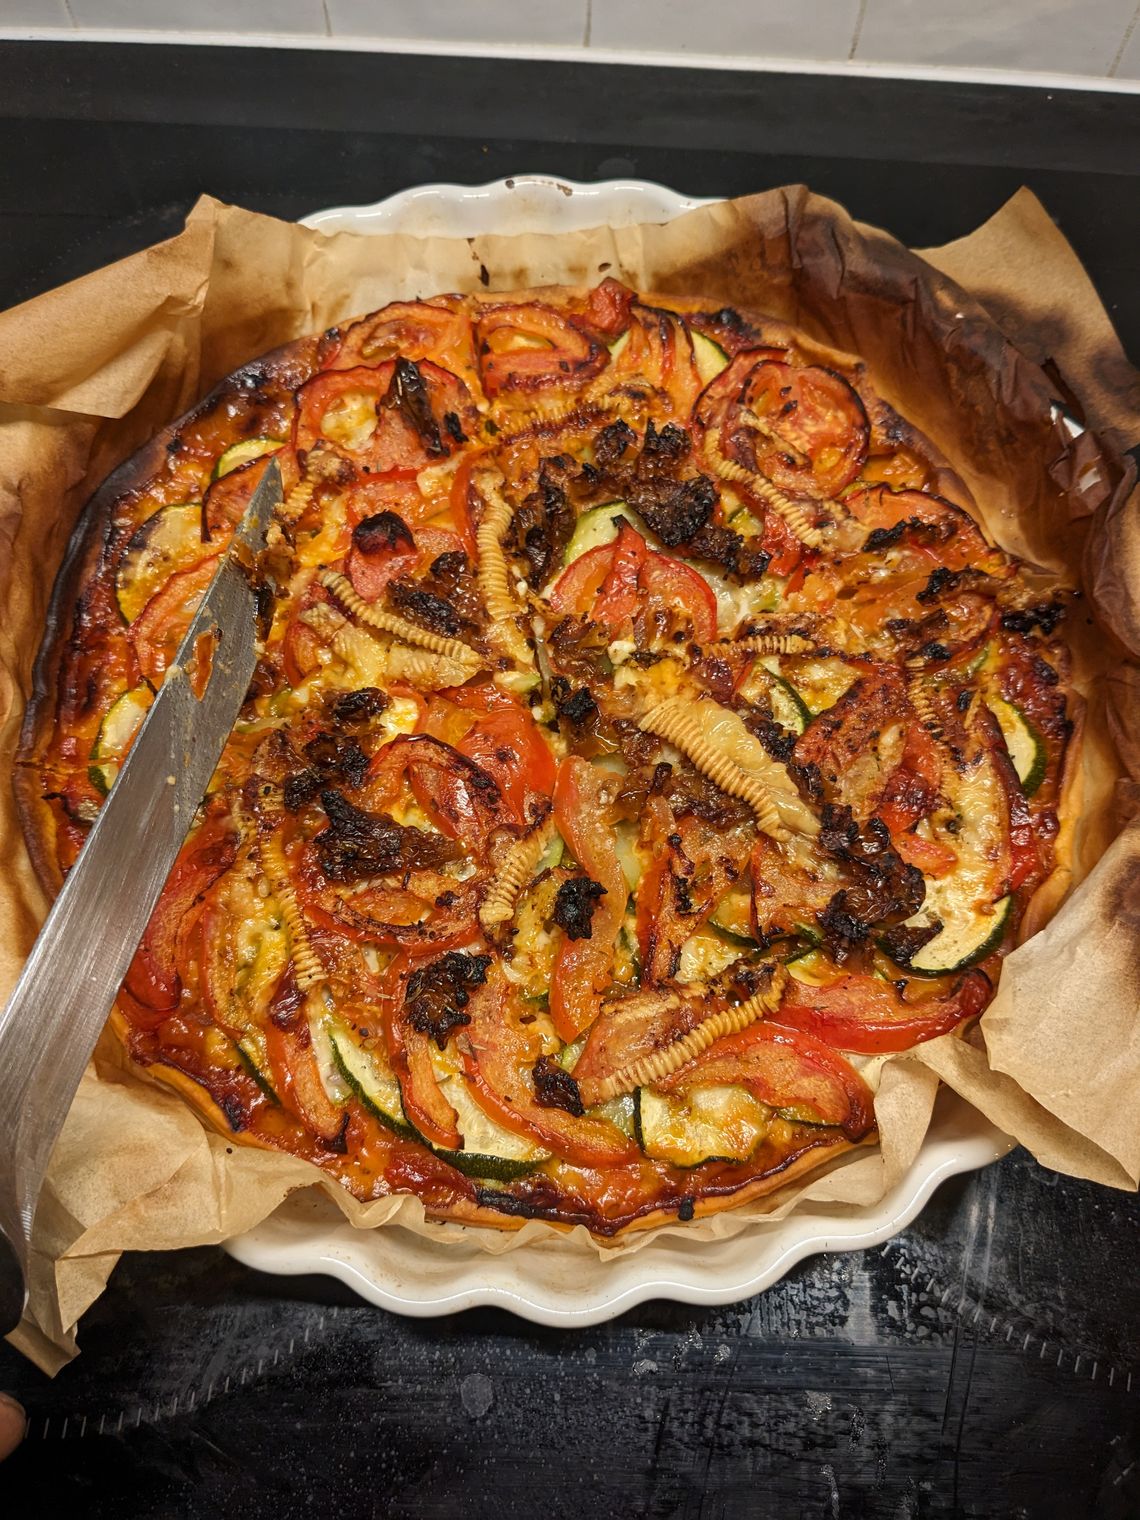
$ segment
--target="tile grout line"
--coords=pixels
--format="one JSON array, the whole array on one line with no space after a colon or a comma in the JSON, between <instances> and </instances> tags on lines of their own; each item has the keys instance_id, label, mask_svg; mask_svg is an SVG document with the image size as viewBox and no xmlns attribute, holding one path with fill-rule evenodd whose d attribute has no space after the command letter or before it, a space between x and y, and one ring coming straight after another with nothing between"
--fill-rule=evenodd
<instances>
[{"instance_id":1,"label":"tile grout line","mask_svg":"<svg viewBox=\"0 0 1140 1520\"><path fill-rule=\"evenodd\" d=\"M848 62L854 61L859 44L866 14L868 0L860 0L858 13L855 21L851 44L848 56Z\"/></svg>"},{"instance_id":2,"label":"tile grout line","mask_svg":"<svg viewBox=\"0 0 1140 1520\"><path fill-rule=\"evenodd\" d=\"M1106 78L1116 78L1117 71L1133 34L1140 19L1140 0L1138 2L1131 19L1127 25L1125 31L1115 55L1107 71Z\"/></svg>"},{"instance_id":3,"label":"tile grout line","mask_svg":"<svg viewBox=\"0 0 1140 1520\"><path fill-rule=\"evenodd\" d=\"M586 5L582 47L587 48L591 47L592 25L592 10L593 0L586 0Z\"/></svg>"}]
</instances>

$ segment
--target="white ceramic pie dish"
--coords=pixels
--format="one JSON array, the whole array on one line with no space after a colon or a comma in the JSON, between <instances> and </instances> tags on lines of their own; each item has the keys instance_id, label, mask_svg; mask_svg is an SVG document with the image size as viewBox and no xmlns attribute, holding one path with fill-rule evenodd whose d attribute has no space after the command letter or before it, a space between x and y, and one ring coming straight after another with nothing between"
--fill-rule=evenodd
<instances>
[{"instance_id":1,"label":"white ceramic pie dish","mask_svg":"<svg viewBox=\"0 0 1140 1520\"><path fill-rule=\"evenodd\" d=\"M813 1253L867 1248L888 1239L916 1217L938 1185L952 1175L982 1168L1011 1149L1011 1141L955 1095L943 1090L920 1154L901 1182L874 1207L807 1205L782 1219L751 1224L727 1240L690 1242L678 1232L654 1238L634 1252L600 1257L574 1240L554 1237L494 1256L463 1238L433 1239L394 1225L369 1232L353 1229L330 1201L313 1191L297 1194L258 1227L225 1243L229 1253L250 1267L278 1274L327 1273L379 1306L408 1315L433 1316L491 1303L537 1322L566 1328L598 1323L648 1299L663 1298L708 1305L738 1301L772 1285L798 1261ZM399 232L428 237L577 229L665 220L707 203L640 180L582 184L540 176L519 176L481 186L429 185L413 188L370 206L329 208L303 220L323 232Z\"/></svg>"}]
</instances>

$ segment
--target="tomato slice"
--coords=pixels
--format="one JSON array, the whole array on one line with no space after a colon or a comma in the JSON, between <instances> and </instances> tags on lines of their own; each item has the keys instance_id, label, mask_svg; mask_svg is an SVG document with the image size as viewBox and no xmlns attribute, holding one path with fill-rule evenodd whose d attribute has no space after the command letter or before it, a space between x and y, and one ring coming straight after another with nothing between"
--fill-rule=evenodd
<instances>
[{"instance_id":1,"label":"tomato slice","mask_svg":"<svg viewBox=\"0 0 1140 1520\"><path fill-rule=\"evenodd\" d=\"M394 960L385 974L383 992L379 1000L389 1057L400 1086L405 1117L428 1142L450 1150L460 1149L462 1143L457 1124L457 1115L440 1090L432 1065L430 1037L413 1027L404 1016L404 1003L407 980L414 968L407 956L401 955Z\"/></svg>"},{"instance_id":2,"label":"tomato slice","mask_svg":"<svg viewBox=\"0 0 1140 1520\"><path fill-rule=\"evenodd\" d=\"M615 337L628 327L630 319L630 309L635 297L635 292L612 277L608 277L592 289L587 300L587 316L591 325L609 337Z\"/></svg>"},{"instance_id":3,"label":"tomato slice","mask_svg":"<svg viewBox=\"0 0 1140 1520\"><path fill-rule=\"evenodd\" d=\"M863 1079L830 1045L806 1032L767 1020L715 1042L707 1051L656 1085L667 1092L698 1086L743 1085L773 1108L790 1111L810 1122L838 1126L852 1141L864 1137L874 1126L873 1096Z\"/></svg>"},{"instance_id":4,"label":"tomato slice","mask_svg":"<svg viewBox=\"0 0 1140 1520\"><path fill-rule=\"evenodd\" d=\"M909 1002L895 984L869 975L848 975L826 986L804 985L790 978L778 1015L780 1024L803 1031L840 1049L857 1053L896 1052L946 1033L983 1011L992 994L992 984L982 971L967 972L946 994Z\"/></svg>"},{"instance_id":5,"label":"tomato slice","mask_svg":"<svg viewBox=\"0 0 1140 1520\"><path fill-rule=\"evenodd\" d=\"M742 353L705 389L698 406L698 418L705 427L720 426L722 449L740 463L759 472L788 494L820 498L832 497L855 479L866 456L871 428L861 400L846 378L823 366L794 366L767 349Z\"/></svg>"},{"instance_id":6,"label":"tomato slice","mask_svg":"<svg viewBox=\"0 0 1140 1520\"><path fill-rule=\"evenodd\" d=\"M351 325L323 346L321 367L339 370L364 365L378 365L402 355L416 360L429 359L441 364L452 360L466 367L471 363L471 350L467 315L460 297L442 297L424 302L394 302L368 317Z\"/></svg>"},{"instance_id":7,"label":"tomato slice","mask_svg":"<svg viewBox=\"0 0 1140 1520\"><path fill-rule=\"evenodd\" d=\"M462 1042L464 1068L474 1099L487 1115L505 1128L545 1146L573 1164L585 1167L615 1166L636 1160L638 1153L635 1143L608 1120L587 1116L577 1117L562 1109L540 1106L535 1095L531 1073L543 1050L543 1040L535 1024L523 1025L506 987L498 979L477 990L466 1009L471 1018Z\"/></svg>"},{"instance_id":8,"label":"tomato slice","mask_svg":"<svg viewBox=\"0 0 1140 1520\"><path fill-rule=\"evenodd\" d=\"M667 396L672 405L673 415L687 423L701 389L701 381L696 362L692 339L684 320L675 312L634 302L630 308L625 341L606 371L606 382L612 387L629 380L651 385L662 397Z\"/></svg>"},{"instance_id":9,"label":"tomato slice","mask_svg":"<svg viewBox=\"0 0 1140 1520\"><path fill-rule=\"evenodd\" d=\"M520 825L528 825L545 812L555 783L556 765L553 755L528 712L516 707L495 710L477 720L456 748L495 779L504 802Z\"/></svg>"},{"instance_id":10,"label":"tomato slice","mask_svg":"<svg viewBox=\"0 0 1140 1520\"><path fill-rule=\"evenodd\" d=\"M606 349L577 323L541 302L518 304L508 302L485 311L475 326L479 366L484 390L491 399L505 393L528 394L549 385L568 387L583 383L600 372L608 357Z\"/></svg>"},{"instance_id":11,"label":"tomato slice","mask_svg":"<svg viewBox=\"0 0 1140 1520\"><path fill-rule=\"evenodd\" d=\"M150 600L129 628L128 635L134 648L140 672L157 684L173 658L216 571L219 557L214 555L193 568L174 574Z\"/></svg>"},{"instance_id":12,"label":"tomato slice","mask_svg":"<svg viewBox=\"0 0 1140 1520\"><path fill-rule=\"evenodd\" d=\"M494 780L482 767L450 745L426 733L400 738L380 749L373 762L364 801L367 806L389 807L399 796L406 779L418 803L443 834L458 839L474 853L483 853L492 830L517 822Z\"/></svg>"},{"instance_id":13,"label":"tomato slice","mask_svg":"<svg viewBox=\"0 0 1140 1520\"><path fill-rule=\"evenodd\" d=\"M556 763L530 712L488 681L469 687L454 688L431 698L418 725L420 731L447 743L489 775L497 785L502 803L514 823L525 828L549 811L549 800L554 787Z\"/></svg>"},{"instance_id":14,"label":"tomato slice","mask_svg":"<svg viewBox=\"0 0 1140 1520\"><path fill-rule=\"evenodd\" d=\"M932 811L938 799L942 770L938 749L930 733L923 724L912 721L907 724L903 751L898 765L888 778L885 786L874 808L893 836L900 835Z\"/></svg>"},{"instance_id":15,"label":"tomato slice","mask_svg":"<svg viewBox=\"0 0 1140 1520\"><path fill-rule=\"evenodd\" d=\"M675 977L682 945L701 927L729 886L743 874L750 844L743 839L736 841L692 815L674 821L666 809L654 832L659 836L654 843L653 860L638 882L636 916L643 982L656 983Z\"/></svg>"},{"instance_id":16,"label":"tomato slice","mask_svg":"<svg viewBox=\"0 0 1140 1520\"><path fill-rule=\"evenodd\" d=\"M771 574L777 576L788 576L799 566L804 556L804 545L792 532L781 516L777 512L765 511L760 547L771 556L768 569ZM788 592L794 588L789 583Z\"/></svg>"},{"instance_id":17,"label":"tomato slice","mask_svg":"<svg viewBox=\"0 0 1140 1520\"><path fill-rule=\"evenodd\" d=\"M606 776L586 761L573 755L560 764L554 791L554 808L558 829L583 871L606 890L592 916L590 937L575 940L565 939L559 949L552 978L549 1010L556 1029L563 1040L573 1040L597 1015L599 1000L612 975L614 946L624 917L628 894L627 882L617 854L609 815Z\"/></svg>"},{"instance_id":18,"label":"tomato slice","mask_svg":"<svg viewBox=\"0 0 1140 1520\"><path fill-rule=\"evenodd\" d=\"M462 883L434 871L411 872L398 886L374 885L343 896L321 872L312 850L305 850L292 878L306 919L315 926L359 944L400 947L409 957L435 954L465 944L477 935L477 909L484 877L475 875Z\"/></svg>"},{"instance_id":19,"label":"tomato slice","mask_svg":"<svg viewBox=\"0 0 1140 1520\"><path fill-rule=\"evenodd\" d=\"M609 567L590 616L612 628L619 627L625 620L632 620L639 609L642 572L648 561L649 551L644 538L624 520L610 552Z\"/></svg>"},{"instance_id":20,"label":"tomato slice","mask_svg":"<svg viewBox=\"0 0 1140 1520\"><path fill-rule=\"evenodd\" d=\"M236 854L236 836L213 825L202 828L183 848L153 912L123 984L137 1005L162 1015L178 1006L183 988L178 963L184 959L187 941L197 926L203 897L209 888L233 862Z\"/></svg>"},{"instance_id":21,"label":"tomato slice","mask_svg":"<svg viewBox=\"0 0 1140 1520\"><path fill-rule=\"evenodd\" d=\"M397 407L385 405L396 368L394 360L376 366L321 371L298 390L293 443L297 451L306 451L322 440L331 444L365 471L413 477L433 461L424 439ZM465 435L478 418L465 384L456 376L425 359L418 367L425 386L432 416L446 451L453 441L445 421L450 414Z\"/></svg>"},{"instance_id":22,"label":"tomato slice","mask_svg":"<svg viewBox=\"0 0 1140 1520\"><path fill-rule=\"evenodd\" d=\"M274 1001L279 1007L286 1005L295 1010L291 1022L271 1016L265 1023L266 1050L274 1089L284 1106L326 1142L336 1140L343 1133L347 1117L346 1110L331 1099L323 1086L303 1013L304 999L296 987L291 965L287 970Z\"/></svg>"},{"instance_id":23,"label":"tomato slice","mask_svg":"<svg viewBox=\"0 0 1140 1520\"><path fill-rule=\"evenodd\" d=\"M985 541L978 527L964 510L947 500L932 493L911 489L897 490L882 485L853 493L843 501L847 510L870 530L889 530L900 524L919 524L933 530L937 541L936 562L951 570L959 570L995 559L995 553Z\"/></svg>"},{"instance_id":24,"label":"tomato slice","mask_svg":"<svg viewBox=\"0 0 1140 1520\"><path fill-rule=\"evenodd\" d=\"M617 631L627 622L643 614L652 631L660 620L671 625L679 614L691 621L694 638L703 643L716 639L717 611L715 595L708 583L699 573L675 558L649 550L644 538L624 519L616 540L580 555L562 574L551 591L550 602L556 611L589 618Z\"/></svg>"}]
</instances>

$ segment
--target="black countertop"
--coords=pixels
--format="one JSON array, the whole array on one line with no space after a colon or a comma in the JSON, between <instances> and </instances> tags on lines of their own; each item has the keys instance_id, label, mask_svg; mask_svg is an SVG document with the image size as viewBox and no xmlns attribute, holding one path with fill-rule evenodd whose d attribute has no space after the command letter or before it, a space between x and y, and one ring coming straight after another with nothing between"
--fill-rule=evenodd
<instances>
[{"instance_id":1,"label":"black countertop","mask_svg":"<svg viewBox=\"0 0 1140 1520\"><path fill-rule=\"evenodd\" d=\"M722 1310L652 1303L584 1332L547 1331L488 1309L431 1321L404 1320L361 1304L329 1279L269 1279L210 1249L126 1258L81 1329L82 1356L52 1381L0 1345L0 1379L31 1411L30 1440L0 1472L0 1514L149 1517L378 1515L423 1520L517 1516L731 1520L807 1517L1056 1516L1125 1520L1140 1515L1140 1327L1134 1310L1140 1215L1135 1198L1046 1173L1020 1150L984 1172L946 1184L912 1227L875 1252L808 1259L765 1295ZM802 180L917 247L966 234L1024 182L1040 196L1086 263L1131 354L1140 353L1140 97L852 79L281 51L0 43L0 304L8 305L174 232L200 191L286 217L431 180L478 182L518 172L655 179L691 194L732 195Z\"/></svg>"}]
</instances>

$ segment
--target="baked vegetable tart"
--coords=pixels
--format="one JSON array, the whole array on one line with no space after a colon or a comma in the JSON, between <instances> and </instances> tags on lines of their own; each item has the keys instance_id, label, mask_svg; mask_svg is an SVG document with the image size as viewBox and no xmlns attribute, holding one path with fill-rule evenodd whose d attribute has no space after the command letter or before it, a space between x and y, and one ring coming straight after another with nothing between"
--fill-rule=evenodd
<instances>
[{"instance_id":1,"label":"baked vegetable tart","mask_svg":"<svg viewBox=\"0 0 1140 1520\"><path fill-rule=\"evenodd\" d=\"M431 1216L509 1228L529 1219L586 1226L599 1237L728 1208L780 1188L875 1140L874 1084L883 1059L975 1021L992 997L1004 954L1044 921L1069 831L1078 710L1058 629L1064 602L988 540L950 463L877 394L864 366L761 314L636 293L610 279L595 287L401 302L247 364L117 471L88 504L58 586L16 780L34 860L49 886L72 864L269 458L277 459L287 489L271 533L255 675L239 719L122 988L111 1022L135 1068L170 1084L235 1140L303 1156L362 1199L414 1193Z\"/></svg>"}]
</instances>

